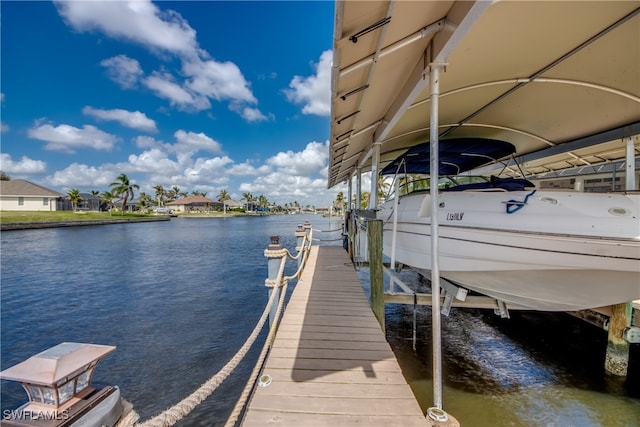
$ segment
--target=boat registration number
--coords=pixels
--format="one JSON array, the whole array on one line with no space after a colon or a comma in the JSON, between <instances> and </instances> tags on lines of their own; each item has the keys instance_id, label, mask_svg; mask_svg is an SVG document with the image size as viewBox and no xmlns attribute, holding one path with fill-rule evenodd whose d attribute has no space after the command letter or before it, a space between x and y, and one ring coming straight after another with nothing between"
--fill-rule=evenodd
<instances>
[{"instance_id":1,"label":"boat registration number","mask_svg":"<svg viewBox=\"0 0 640 427\"><path fill-rule=\"evenodd\" d=\"M447 213L446 218L447 221L460 221L463 219L464 213L465 212L450 212L452 213Z\"/></svg>"}]
</instances>

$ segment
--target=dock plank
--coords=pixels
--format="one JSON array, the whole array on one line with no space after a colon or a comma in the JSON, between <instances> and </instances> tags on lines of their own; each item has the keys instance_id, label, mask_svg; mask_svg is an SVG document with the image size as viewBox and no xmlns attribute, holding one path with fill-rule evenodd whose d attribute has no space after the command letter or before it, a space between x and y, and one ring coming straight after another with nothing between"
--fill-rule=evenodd
<instances>
[{"instance_id":1,"label":"dock plank","mask_svg":"<svg viewBox=\"0 0 640 427\"><path fill-rule=\"evenodd\" d=\"M257 387L241 425L248 427L269 425L290 426L401 426L430 426L403 375L396 359L370 307L353 266L343 248L313 246L305 269L288 303L263 372L272 378L271 384L265 387Z\"/></svg>"}]
</instances>

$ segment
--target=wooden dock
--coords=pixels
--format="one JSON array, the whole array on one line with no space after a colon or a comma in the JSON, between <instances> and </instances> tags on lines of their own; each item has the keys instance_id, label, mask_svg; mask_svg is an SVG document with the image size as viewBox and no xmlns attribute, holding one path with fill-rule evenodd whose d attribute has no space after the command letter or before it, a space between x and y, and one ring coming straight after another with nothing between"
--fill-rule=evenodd
<instances>
[{"instance_id":1,"label":"wooden dock","mask_svg":"<svg viewBox=\"0 0 640 427\"><path fill-rule=\"evenodd\" d=\"M273 346L262 373L271 377L271 384L257 388L249 404L242 425L247 427L275 425L286 426L329 426L333 427L364 426L370 427L381 426L427 426L431 424L424 416L372 311L353 266L346 252L340 247L312 246L307 264L286 308Z\"/></svg>"}]
</instances>

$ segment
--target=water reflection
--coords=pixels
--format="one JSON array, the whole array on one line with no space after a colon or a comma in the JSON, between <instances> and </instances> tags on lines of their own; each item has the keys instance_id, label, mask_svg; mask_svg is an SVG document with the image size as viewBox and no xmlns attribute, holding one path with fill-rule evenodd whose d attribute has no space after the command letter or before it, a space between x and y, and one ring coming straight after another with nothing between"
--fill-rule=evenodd
<instances>
[{"instance_id":1,"label":"water reflection","mask_svg":"<svg viewBox=\"0 0 640 427\"><path fill-rule=\"evenodd\" d=\"M119 350L102 362L96 373L98 383L116 383L144 420L177 402L220 369L248 337L268 296L263 284L268 270L263 253L271 234L279 234L284 247L295 248L295 227L308 219L315 229L333 230L341 223L316 216L294 216L190 220L178 219L170 222L1 233L1 360L3 369L61 341L82 341L117 345ZM443 318L444 405L465 427L532 426L640 426L640 345L632 346L632 366L628 381L608 376L603 372L606 332L563 314L513 312L507 321L487 311L453 309L450 318ZM417 307L417 350L412 350L413 306L386 305L387 336L424 411L432 404L431 363L431 313L428 307ZM208 399L178 425L183 427L224 425L258 356L254 350L240 368ZM15 408L26 399L20 385L2 382L2 409ZM422 290L428 289L415 272L403 270L402 280ZM368 292L369 270L360 267L359 276ZM316 239L336 236L315 234Z\"/></svg>"},{"instance_id":2,"label":"water reflection","mask_svg":"<svg viewBox=\"0 0 640 427\"><path fill-rule=\"evenodd\" d=\"M511 312L511 319L502 319L490 310L454 309L448 317L442 319L443 376L443 407L456 417L463 426L483 427L510 426L618 426L623 427L640 426L640 352L637 345L632 345L630 373L627 380L608 375L603 371L607 336L606 332L564 313ZM417 338L415 352L412 345L414 311L412 305L387 304L386 309L387 337L424 411L433 404L431 373L431 309L425 306L416 307ZM428 283L411 269L400 272L401 280L420 292L429 292ZM370 271L362 267L358 273L362 282L368 284Z\"/></svg>"}]
</instances>

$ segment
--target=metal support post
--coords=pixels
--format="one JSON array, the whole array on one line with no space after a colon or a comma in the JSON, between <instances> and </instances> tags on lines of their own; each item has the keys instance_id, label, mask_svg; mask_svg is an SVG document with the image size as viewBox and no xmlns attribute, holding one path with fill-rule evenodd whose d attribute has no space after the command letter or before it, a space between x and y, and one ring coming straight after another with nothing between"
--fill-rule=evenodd
<instances>
[{"instance_id":1,"label":"metal support post","mask_svg":"<svg viewBox=\"0 0 640 427\"><path fill-rule=\"evenodd\" d=\"M377 142L373 144L372 162L371 169L371 190L369 198L369 209L375 209L378 204L378 192L377 190L378 168L380 160L380 153L381 143Z\"/></svg>"},{"instance_id":2,"label":"metal support post","mask_svg":"<svg viewBox=\"0 0 640 427\"><path fill-rule=\"evenodd\" d=\"M357 210L362 209L361 199L362 187L362 173L361 168L357 168L356 171L356 204L355 209Z\"/></svg>"},{"instance_id":3,"label":"metal support post","mask_svg":"<svg viewBox=\"0 0 640 427\"><path fill-rule=\"evenodd\" d=\"M431 263L432 311L433 378L434 407L442 410L442 366L441 343L440 292L439 249L439 225L438 192L439 170L439 94L440 64L430 64L430 85L431 99L430 124L430 189L431 219Z\"/></svg>"},{"instance_id":4,"label":"metal support post","mask_svg":"<svg viewBox=\"0 0 640 427\"><path fill-rule=\"evenodd\" d=\"M626 182L625 191L631 191L636 189L635 174L635 166L634 145L632 136L626 139Z\"/></svg>"}]
</instances>

